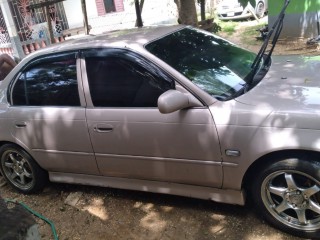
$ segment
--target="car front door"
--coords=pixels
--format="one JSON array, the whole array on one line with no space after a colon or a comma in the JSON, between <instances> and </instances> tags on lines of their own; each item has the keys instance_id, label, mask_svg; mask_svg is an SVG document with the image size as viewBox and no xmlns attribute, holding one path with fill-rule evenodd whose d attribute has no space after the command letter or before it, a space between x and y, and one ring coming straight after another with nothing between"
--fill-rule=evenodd
<instances>
[{"instance_id":1,"label":"car front door","mask_svg":"<svg viewBox=\"0 0 320 240\"><path fill-rule=\"evenodd\" d=\"M102 175L112 177L161 181L215 187L221 187L222 177L221 157L218 138L214 123L209 110L205 106L197 108L178 111L170 114L161 114L157 107L157 98L167 90L175 88L175 82L154 65L131 51L116 49L95 49L82 52L82 68L87 101L87 122L98 166Z\"/></svg>"},{"instance_id":2,"label":"car front door","mask_svg":"<svg viewBox=\"0 0 320 240\"><path fill-rule=\"evenodd\" d=\"M11 85L10 90L10 105L8 110L10 118L12 119L12 134L19 145L30 150L37 162L46 170L58 172L71 172L91 174L99 174L90 140L85 117L85 104L82 87L82 82L78 80L80 71L77 71L77 52L69 52L65 53L48 55L31 61L18 75Z\"/></svg>"}]
</instances>

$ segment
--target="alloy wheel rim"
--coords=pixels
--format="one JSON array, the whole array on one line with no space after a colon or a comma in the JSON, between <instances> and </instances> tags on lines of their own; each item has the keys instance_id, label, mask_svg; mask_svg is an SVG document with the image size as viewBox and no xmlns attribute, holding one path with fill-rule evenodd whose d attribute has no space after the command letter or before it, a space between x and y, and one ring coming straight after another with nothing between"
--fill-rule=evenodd
<instances>
[{"instance_id":1,"label":"alloy wheel rim","mask_svg":"<svg viewBox=\"0 0 320 240\"><path fill-rule=\"evenodd\" d=\"M13 150L7 150L3 155L1 162L3 170L3 172L7 178L12 184L20 189L24 189L25 190L31 188L34 183L34 175L32 169L29 162L18 152Z\"/></svg>"},{"instance_id":2,"label":"alloy wheel rim","mask_svg":"<svg viewBox=\"0 0 320 240\"><path fill-rule=\"evenodd\" d=\"M263 181L261 191L262 200L266 208L272 216L282 223L290 227L300 230L314 231L320 229L320 182L309 175L298 171L289 170L291 171L278 171L271 174Z\"/></svg>"}]
</instances>

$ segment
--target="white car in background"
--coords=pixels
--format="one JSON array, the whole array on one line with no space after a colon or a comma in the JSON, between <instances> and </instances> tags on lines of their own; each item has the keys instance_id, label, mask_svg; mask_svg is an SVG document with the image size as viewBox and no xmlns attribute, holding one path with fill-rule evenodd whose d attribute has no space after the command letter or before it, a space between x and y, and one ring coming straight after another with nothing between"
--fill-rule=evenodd
<instances>
[{"instance_id":1,"label":"white car in background","mask_svg":"<svg viewBox=\"0 0 320 240\"><path fill-rule=\"evenodd\" d=\"M248 18L253 17L252 11L253 12L254 12L258 18L259 18L263 17L268 8L268 1L266 0L256 0L254 5L250 4L250 0L247 6L242 6L240 2L237 0L223 0L218 4L217 9L217 14L219 19L224 20L229 20L244 19Z\"/></svg>"}]
</instances>

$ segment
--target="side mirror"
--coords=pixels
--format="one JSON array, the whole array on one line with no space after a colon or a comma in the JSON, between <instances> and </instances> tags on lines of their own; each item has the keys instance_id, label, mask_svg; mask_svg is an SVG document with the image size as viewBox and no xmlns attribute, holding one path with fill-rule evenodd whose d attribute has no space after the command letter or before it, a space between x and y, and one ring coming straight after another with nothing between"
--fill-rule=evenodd
<instances>
[{"instance_id":1,"label":"side mirror","mask_svg":"<svg viewBox=\"0 0 320 240\"><path fill-rule=\"evenodd\" d=\"M195 98L195 97L188 93L185 94L180 92L176 90L169 90L164 93L158 98L158 108L161 113L171 113L185 108L192 107L199 107L203 105Z\"/></svg>"}]
</instances>

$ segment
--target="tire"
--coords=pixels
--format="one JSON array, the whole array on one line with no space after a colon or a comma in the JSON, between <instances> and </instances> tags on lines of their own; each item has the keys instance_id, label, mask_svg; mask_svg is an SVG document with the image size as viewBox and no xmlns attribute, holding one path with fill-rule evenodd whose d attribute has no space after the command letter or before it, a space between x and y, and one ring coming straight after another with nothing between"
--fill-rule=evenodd
<instances>
[{"instance_id":1,"label":"tire","mask_svg":"<svg viewBox=\"0 0 320 240\"><path fill-rule=\"evenodd\" d=\"M266 167L262 168L257 177L253 181L251 192L255 207L259 215L261 215L272 225L286 232L297 236L314 239L320 239L320 163L311 159L297 158L293 159L287 159L278 161Z\"/></svg>"},{"instance_id":2,"label":"tire","mask_svg":"<svg viewBox=\"0 0 320 240\"><path fill-rule=\"evenodd\" d=\"M256 6L256 11L255 9L256 15L258 18L262 18L264 16L265 12L266 11L264 2L259 1Z\"/></svg>"},{"instance_id":3,"label":"tire","mask_svg":"<svg viewBox=\"0 0 320 240\"><path fill-rule=\"evenodd\" d=\"M20 192L25 194L34 193L39 191L43 189L46 184L48 180L48 176L47 172L40 167L33 159L28 153L19 147L13 144L5 144L0 149L0 169L4 177L9 184L16 190Z\"/></svg>"}]
</instances>

